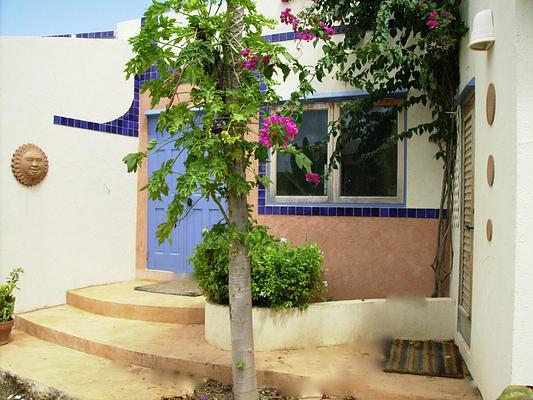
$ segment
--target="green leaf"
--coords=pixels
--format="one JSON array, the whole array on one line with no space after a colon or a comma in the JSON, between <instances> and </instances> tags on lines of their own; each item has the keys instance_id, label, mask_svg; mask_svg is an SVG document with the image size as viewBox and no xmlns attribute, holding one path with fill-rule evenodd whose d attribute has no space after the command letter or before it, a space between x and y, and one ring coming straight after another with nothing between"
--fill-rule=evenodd
<instances>
[{"instance_id":1,"label":"green leaf","mask_svg":"<svg viewBox=\"0 0 533 400\"><path fill-rule=\"evenodd\" d=\"M142 164L142 159L147 155L143 152L138 152L136 153L131 153L125 156L122 160L125 164L126 164L128 173L131 172L136 172L138 167Z\"/></svg>"},{"instance_id":2,"label":"green leaf","mask_svg":"<svg viewBox=\"0 0 533 400\"><path fill-rule=\"evenodd\" d=\"M153 150L157 144L157 140L153 139L151 140L150 141L147 146L147 150Z\"/></svg>"}]
</instances>

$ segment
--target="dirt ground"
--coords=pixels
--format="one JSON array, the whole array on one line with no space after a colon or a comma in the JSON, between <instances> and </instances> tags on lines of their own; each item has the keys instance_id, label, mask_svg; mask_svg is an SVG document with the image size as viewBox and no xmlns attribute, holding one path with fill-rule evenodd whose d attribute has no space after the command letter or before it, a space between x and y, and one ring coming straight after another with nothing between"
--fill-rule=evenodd
<instances>
[{"instance_id":1,"label":"dirt ground","mask_svg":"<svg viewBox=\"0 0 533 400\"><path fill-rule=\"evenodd\" d=\"M62 393L53 389L45 388L38 389L29 382L7 373L2 373L0 377L0 400L79 400ZM159 399L145 399L148 400L233 400L232 386L222 384L213 380L209 380L191 393L184 396L174 396L170 394ZM260 396L260 400L296 400L295 398L285 396L278 389L272 388L260 388L259 392ZM322 398L318 397L315 399L336 399L323 394ZM356 398L350 396L342 398L344 400L357 400Z\"/></svg>"}]
</instances>

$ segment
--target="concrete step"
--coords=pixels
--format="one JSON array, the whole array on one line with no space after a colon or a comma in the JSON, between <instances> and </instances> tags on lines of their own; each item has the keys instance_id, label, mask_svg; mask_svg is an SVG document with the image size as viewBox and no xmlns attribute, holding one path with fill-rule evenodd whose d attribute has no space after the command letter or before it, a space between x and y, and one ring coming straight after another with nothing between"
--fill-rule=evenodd
<instances>
[{"instance_id":1,"label":"concrete step","mask_svg":"<svg viewBox=\"0 0 533 400\"><path fill-rule=\"evenodd\" d=\"M205 300L203 296L195 297L179 296L139 291L134 290L134 287L156 282L144 280L137 280L128 282L95 286L67 291L67 304L71 305L91 313L119 318L156 322L162 322L184 324L204 324L204 308Z\"/></svg>"},{"instance_id":2,"label":"concrete step","mask_svg":"<svg viewBox=\"0 0 533 400\"><path fill-rule=\"evenodd\" d=\"M199 324L186 325L130 320L93 314L68 305L17 315L16 328L34 336L79 351L120 362L161 370L191 374L195 376L210 377L225 383L231 383L231 353L211 347L204 339L204 326ZM341 395L349 393L361 400L437 400L478 399L470 381L384 373L380 370L381 353L378 348L366 346L341 346L288 351L256 352L256 367L260 385L277 386L287 393L300 396L318 396L323 393Z\"/></svg>"},{"instance_id":3,"label":"concrete step","mask_svg":"<svg viewBox=\"0 0 533 400\"><path fill-rule=\"evenodd\" d=\"M160 400L163 395L169 396L182 395L194 389L195 382L188 377L128 364L121 363L70 349L50 342L41 340L20 331L14 329L11 342L6 345L0 347L1 370L23 379L31 384L33 390L46 393L51 389L57 390L67 398L73 398L83 400Z\"/></svg>"}]
</instances>

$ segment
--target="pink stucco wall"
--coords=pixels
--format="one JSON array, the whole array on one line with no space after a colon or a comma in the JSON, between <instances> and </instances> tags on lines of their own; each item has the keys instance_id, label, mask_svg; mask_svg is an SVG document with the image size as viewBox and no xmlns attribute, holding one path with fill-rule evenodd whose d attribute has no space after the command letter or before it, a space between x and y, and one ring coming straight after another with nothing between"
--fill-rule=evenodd
<instances>
[{"instance_id":1,"label":"pink stucco wall","mask_svg":"<svg viewBox=\"0 0 533 400\"><path fill-rule=\"evenodd\" d=\"M274 215L257 215L255 212L254 216L260 224L269 226L271 233L288 239L296 245L306 240L318 243L325 256L325 278L328 282L328 297L335 300L377 298L396 296L431 296L434 285L434 276L431 267L436 248L437 219L357 217L284 216ZM252 193L249 200L251 204L257 204L257 193Z\"/></svg>"}]
</instances>

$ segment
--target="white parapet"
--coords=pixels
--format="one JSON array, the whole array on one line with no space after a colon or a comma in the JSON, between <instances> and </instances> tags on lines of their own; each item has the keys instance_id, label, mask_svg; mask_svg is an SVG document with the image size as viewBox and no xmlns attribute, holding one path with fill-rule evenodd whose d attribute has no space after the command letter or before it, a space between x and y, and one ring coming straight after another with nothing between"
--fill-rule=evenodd
<instances>
[{"instance_id":1,"label":"white parapet","mask_svg":"<svg viewBox=\"0 0 533 400\"><path fill-rule=\"evenodd\" d=\"M306 310L292 309L276 311L266 308L253 308L253 319L255 351L266 351L337 345L355 343L360 340L378 340L388 338L400 338L418 340L446 340L453 339L455 330L455 301L450 298L423 298L419 299L381 299L336 301L310 304ZM205 313L205 337L208 343L220 349L231 350L229 307L206 302Z\"/></svg>"}]
</instances>

